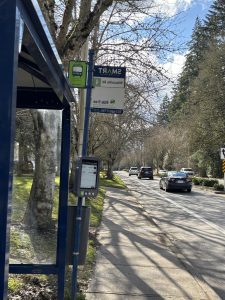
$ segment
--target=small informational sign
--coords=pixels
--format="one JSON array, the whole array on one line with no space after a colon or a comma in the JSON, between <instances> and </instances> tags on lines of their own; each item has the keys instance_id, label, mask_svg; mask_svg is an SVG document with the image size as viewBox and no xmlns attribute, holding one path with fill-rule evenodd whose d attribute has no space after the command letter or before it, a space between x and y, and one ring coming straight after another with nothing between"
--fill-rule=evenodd
<instances>
[{"instance_id":1,"label":"small informational sign","mask_svg":"<svg viewBox=\"0 0 225 300\"><path fill-rule=\"evenodd\" d=\"M220 153L220 157L221 159L225 159L225 148L221 148Z\"/></svg>"},{"instance_id":2,"label":"small informational sign","mask_svg":"<svg viewBox=\"0 0 225 300\"><path fill-rule=\"evenodd\" d=\"M94 87L111 88L123 88L125 87L125 83L123 77L122 79L118 78L101 78L95 77L93 80L93 85Z\"/></svg>"},{"instance_id":3,"label":"small informational sign","mask_svg":"<svg viewBox=\"0 0 225 300\"><path fill-rule=\"evenodd\" d=\"M124 106L125 90L125 84L126 68L122 67L102 66L94 66L93 79L92 99L91 104L91 111L94 112L108 113L119 114L123 113Z\"/></svg>"},{"instance_id":4,"label":"small informational sign","mask_svg":"<svg viewBox=\"0 0 225 300\"><path fill-rule=\"evenodd\" d=\"M76 196L81 197L96 197L98 192L99 180L99 160L98 158L90 157L81 157L77 160L76 164L75 183L74 192Z\"/></svg>"},{"instance_id":5,"label":"small informational sign","mask_svg":"<svg viewBox=\"0 0 225 300\"><path fill-rule=\"evenodd\" d=\"M71 87L78 88L86 88L87 72L87 62L83 61L70 61L69 64L69 80Z\"/></svg>"}]
</instances>

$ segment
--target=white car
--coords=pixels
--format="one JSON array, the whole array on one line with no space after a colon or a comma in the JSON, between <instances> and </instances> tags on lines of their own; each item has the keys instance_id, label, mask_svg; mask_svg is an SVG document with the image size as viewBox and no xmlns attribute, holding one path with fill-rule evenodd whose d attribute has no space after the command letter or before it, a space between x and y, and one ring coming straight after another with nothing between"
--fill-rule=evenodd
<instances>
[{"instance_id":1,"label":"white car","mask_svg":"<svg viewBox=\"0 0 225 300\"><path fill-rule=\"evenodd\" d=\"M166 175L168 171L163 169L160 169L158 173L160 175Z\"/></svg>"},{"instance_id":2,"label":"white car","mask_svg":"<svg viewBox=\"0 0 225 300\"><path fill-rule=\"evenodd\" d=\"M131 167L129 170L129 176L134 175L138 175L138 168L136 167Z\"/></svg>"},{"instance_id":3,"label":"white car","mask_svg":"<svg viewBox=\"0 0 225 300\"><path fill-rule=\"evenodd\" d=\"M192 168L183 168L179 171L185 173L190 176L194 176L194 172Z\"/></svg>"}]
</instances>

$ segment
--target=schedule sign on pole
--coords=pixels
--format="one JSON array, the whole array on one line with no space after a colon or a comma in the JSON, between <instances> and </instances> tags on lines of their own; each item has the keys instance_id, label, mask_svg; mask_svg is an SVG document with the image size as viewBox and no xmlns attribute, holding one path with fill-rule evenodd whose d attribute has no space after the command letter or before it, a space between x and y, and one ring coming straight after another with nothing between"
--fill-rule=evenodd
<instances>
[{"instance_id":1,"label":"schedule sign on pole","mask_svg":"<svg viewBox=\"0 0 225 300\"><path fill-rule=\"evenodd\" d=\"M122 67L102 66L95 66L93 74L93 87L92 92L91 111L94 112L109 113L118 114L122 114L124 107L125 85L126 68Z\"/></svg>"}]
</instances>

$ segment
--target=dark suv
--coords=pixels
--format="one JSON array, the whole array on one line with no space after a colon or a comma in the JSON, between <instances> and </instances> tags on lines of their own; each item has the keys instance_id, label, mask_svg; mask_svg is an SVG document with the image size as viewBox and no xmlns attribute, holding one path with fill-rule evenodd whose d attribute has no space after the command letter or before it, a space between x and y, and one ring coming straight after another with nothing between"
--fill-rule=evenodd
<instances>
[{"instance_id":1,"label":"dark suv","mask_svg":"<svg viewBox=\"0 0 225 300\"><path fill-rule=\"evenodd\" d=\"M141 167L141 168L138 174L138 178L140 179L144 178L148 178L152 180L153 180L153 171L151 167Z\"/></svg>"}]
</instances>

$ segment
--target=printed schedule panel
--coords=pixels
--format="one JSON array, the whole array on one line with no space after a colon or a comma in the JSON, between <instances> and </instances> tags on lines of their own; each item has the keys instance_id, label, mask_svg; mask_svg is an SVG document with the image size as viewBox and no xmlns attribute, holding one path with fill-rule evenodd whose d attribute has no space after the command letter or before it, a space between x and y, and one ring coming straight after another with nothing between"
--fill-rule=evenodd
<instances>
[{"instance_id":1,"label":"printed schedule panel","mask_svg":"<svg viewBox=\"0 0 225 300\"><path fill-rule=\"evenodd\" d=\"M80 188L83 189L94 189L96 188L97 180L97 164L96 162L90 163L92 162L83 162L82 166L81 179L81 183Z\"/></svg>"},{"instance_id":2,"label":"printed schedule panel","mask_svg":"<svg viewBox=\"0 0 225 300\"><path fill-rule=\"evenodd\" d=\"M74 188L73 190L76 196L81 197L96 197L98 193L99 184L99 180L100 162L98 158L92 157L80 157L77 159L76 166L75 181Z\"/></svg>"}]
</instances>

